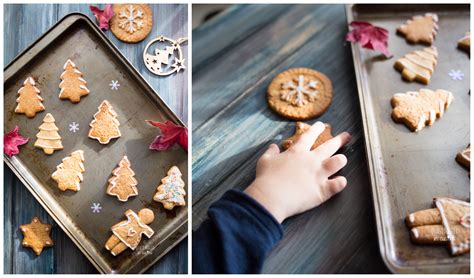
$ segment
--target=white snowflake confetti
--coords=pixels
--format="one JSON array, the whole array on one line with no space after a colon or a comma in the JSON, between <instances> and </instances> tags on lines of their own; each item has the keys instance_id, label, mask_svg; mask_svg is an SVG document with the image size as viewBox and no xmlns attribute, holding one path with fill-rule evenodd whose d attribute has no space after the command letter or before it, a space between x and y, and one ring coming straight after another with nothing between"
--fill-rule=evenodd
<instances>
[{"instance_id":1,"label":"white snowflake confetti","mask_svg":"<svg viewBox=\"0 0 474 278\"><path fill-rule=\"evenodd\" d=\"M76 133L79 129L79 124L75 122L71 122L73 123L69 124L69 130L74 133Z\"/></svg>"},{"instance_id":2,"label":"white snowflake confetti","mask_svg":"<svg viewBox=\"0 0 474 278\"><path fill-rule=\"evenodd\" d=\"M450 70L448 74L451 78L453 80L463 80L464 74L460 71L462 70Z\"/></svg>"},{"instance_id":3,"label":"white snowflake confetti","mask_svg":"<svg viewBox=\"0 0 474 278\"><path fill-rule=\"evenodd\" d=\"M129 33L133 33L140 29L144 26L143 17L143 11L139 9L136 9L133 5L129 5L127 10L125 11L121 11L119 15L119 27L125 30Z\"/></svg>"},{"instance_id":4,"label":"white snowflake confetti","mask_svg":"<svg viewBox=\"0 0 474 278\"><path fill-rule=\"evenodd\" d=\"M119 80L112 80L110 84L109 85L111 88L111 90L118 90L120 86L120 85L118 81Z\"/></svg>"},{"instance_id":5,"label":"white snowflake confetti","mask_svg":"<svg viewBox=\"0 0 474 278\"><path fill-rule=\"evenodd\" d=\"M304 96L307 96L308 100L312 101L319 92L317 89L318 81L312 80L305 82L303 75L299 75L297 84L294 80L291 80L286 83L282 85L282 89L287 90L281 94L281 99L294 105L301 106L305 105L307 102Z\"/></svg>"},{"instance_id":6,"label":"white snowflake confetti","mask_svg":"<svg viewBox=\"0 0 474 278\"><path fill-rule=\"evenodd\" d=\"M100 205L100 203L93 203L91 207L92 212L95 213L100 213L102 208Z\"/></svg>"}]
</instances>

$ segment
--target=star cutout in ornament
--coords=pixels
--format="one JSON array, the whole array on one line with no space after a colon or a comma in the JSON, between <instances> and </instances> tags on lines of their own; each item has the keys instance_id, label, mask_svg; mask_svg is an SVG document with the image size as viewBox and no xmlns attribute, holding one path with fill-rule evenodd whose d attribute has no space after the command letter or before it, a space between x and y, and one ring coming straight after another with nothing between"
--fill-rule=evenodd
<instances>
[{"instance_id":1,"label":"star cutout in ornament","mask_svg":"<svg viewBox=\"0 0 474 278\"><path fill-rule=\"evenodd\" d=\"M176 72L180 72L180 70L184 70L186 67L184 65L184 60L185 60L184 58L182 59L175 58L175 61L173 65L172 64L173 69L176 69Z\"/></svg>"},{"instance_id":2,"label":"star cutout in ornament","mask_svg":"<svg viewBox=\"0 0 474 278\"><path fill-rule=\"evenodd\" d=\"M30 224L25 224L20 226L20 229L24 237L21 244L25 247L31 247L38 257L40 255L44 247L49 247L53 246L53 242L50 236L52 226L49 224L44 224L35 216Z\"/></svg>"}]
</instances>

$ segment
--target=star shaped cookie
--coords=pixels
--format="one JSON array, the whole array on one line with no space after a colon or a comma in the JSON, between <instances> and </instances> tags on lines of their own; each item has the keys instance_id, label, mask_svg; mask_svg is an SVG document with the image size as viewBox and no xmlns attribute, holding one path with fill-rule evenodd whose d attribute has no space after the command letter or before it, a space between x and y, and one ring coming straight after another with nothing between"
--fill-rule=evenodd
<instances>
[{"instance_id":1,"label":"star shaped cookie","mask_svg":"<svg viewBox=\"0 0 474 278\"><path fill-rule=\"evenodd\" d=\"M38 257L41 253L44 247L50 247L54 245L52 239L50 238L51 228L52 226L49 224L44 224L35 216L30 224L25 224L20 226L20 229L24 237L22 243L23 247L31 247Z\"/></svg>"}]
</instances>

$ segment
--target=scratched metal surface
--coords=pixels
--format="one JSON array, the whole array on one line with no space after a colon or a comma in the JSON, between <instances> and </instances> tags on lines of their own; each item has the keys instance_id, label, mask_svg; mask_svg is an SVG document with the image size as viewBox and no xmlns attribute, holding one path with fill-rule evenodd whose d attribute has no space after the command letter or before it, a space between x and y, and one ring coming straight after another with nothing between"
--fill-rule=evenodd
<instances>
[{"instance_id":1,"label":"scratched metal surface","mask_svg":"<svg viewBox=\"0 0 474 278\"><path fill-rule=\"evenodd\" d=\"M74 244L53 221L34 198L14 175L9 168L5 166L4 191L5 198L4 207L5 211L4 260L5 273L96 273L95 269ZM186 74L180 74L165 78L157 78L147 71L142 62L141 57L143 48L148 40L161 34L173 37L187 37L187 5L152 5L155 21L152 32L146 40L138 44L126 44L119 41L109 32L105 33L151 85L178 116L182 120L186 123L187 119L187 89ZM77 11L84 13L93 18L87 5L36 5L4 5L4 12L5 23L4 36L5 45L4 56L5 65L44 32L66 14ZM37 257L31 252L21 246L22 235L18 230L19 225L30 222L31 218L36 215L46 222L54 223L53 238L56 247L46 249L41 256ZM162 259L148 270L147 273L187 273L187 244L185 239Z\"/></svg>"},{"instance_id":2,"label":"scratched metal surface","mask_svg":"<svg viewBox=\"0 0 474 278\"><path fill-rule=\"evenodd\" d=\"M254 178L256 161L271 143L279 143L294 132L295 122L279 117L268 108L266 101L266 89L272 79L279 73L291 67L307 67L322 71L332 80L334 88L334 99L328 111L318 119L331 124L335 133L347 130L353 135L352 141L342 152L348 156L348 164L341 172L349 181L347 188L340 194L319 207L283 222L285 236L268 257L264 266L264 273L388 273L379 253L375 221L365 152L362 121L350 45L344 43L347 27L344 5L237 5L193 31L193 229L197 228L206 217L208 207L230 188L244 189Z\"/></svg>"}]
</instances>

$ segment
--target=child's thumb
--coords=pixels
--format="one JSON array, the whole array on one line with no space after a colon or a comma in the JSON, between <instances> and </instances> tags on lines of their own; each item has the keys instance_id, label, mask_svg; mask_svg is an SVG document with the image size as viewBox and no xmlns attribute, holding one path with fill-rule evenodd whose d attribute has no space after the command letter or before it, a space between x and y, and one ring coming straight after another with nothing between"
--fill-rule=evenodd
<instances>
[{"instance_id":1,"label":"child's thumb","mask_svg":"<svg viewBox=\"0 0 474 278\"><path fill-rule=\"evenodd\" d=\"M263 155L266 156L272 156L280 153L279 147L275 144L274 143L269 146L269 147Z\"/></svg>"}]
</instances>

